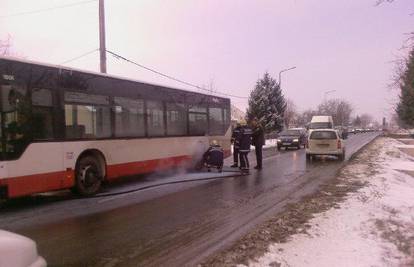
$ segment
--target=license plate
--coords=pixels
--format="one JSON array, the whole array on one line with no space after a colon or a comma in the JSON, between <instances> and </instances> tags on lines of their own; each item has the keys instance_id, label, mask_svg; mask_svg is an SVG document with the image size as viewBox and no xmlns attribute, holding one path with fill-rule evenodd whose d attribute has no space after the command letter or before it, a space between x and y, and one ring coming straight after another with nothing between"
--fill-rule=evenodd
<instances>
[{"instance_id":1,"label":"license plate","mask_svg":"<svg viewBox=\"0 0 414 267\"><path fill-rule=\"evenodd\" d=\"M319 147L329 147L329 144L318 144Z\"/></svg>"},{"instance_id":2,"label":"license plate","mask_svg":"<svg viewBox=\"0 0 414 267\"><path fill-rule=\"evenodd\" d=\"M282 144L286 146L291 145L291 143L284 143Z\"/></svg>"}]
</instances>

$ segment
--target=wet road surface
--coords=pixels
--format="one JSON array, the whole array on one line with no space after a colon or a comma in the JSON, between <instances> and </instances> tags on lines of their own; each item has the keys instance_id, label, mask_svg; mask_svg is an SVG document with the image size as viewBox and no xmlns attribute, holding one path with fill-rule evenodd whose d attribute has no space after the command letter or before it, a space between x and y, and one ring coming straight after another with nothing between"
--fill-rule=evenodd
<instances>
[{"instance_id":1,"label":"wet road surface","mask_svg":"<svg viewBox=\"0 0 414 267\"><path fill-rule=\"evenodd\" d=\"M156 187L150 189L128 194L88 199L77 199L67 192L41 195L7 202L0 209L0 229L8 230L28 236L36 241L41 255L45 257L50 266L181 266L185 265L194 266L205 257L227 246L257 225L284 208L286 204L298 201L301 197L316 191L321 184L334 177L344 163L328 158L306 163L304 149L276 152L274 148L265 152L264 167L262 171L251 171L250 175ZM356 151L373 139L378 134L372 133L352 135L346 142L347 160ZM149 176L135 181L109 187L106 192L114 192L132 187L139 187L140 183L157 182L169 177Z\"/></svg>"}]
</instances>

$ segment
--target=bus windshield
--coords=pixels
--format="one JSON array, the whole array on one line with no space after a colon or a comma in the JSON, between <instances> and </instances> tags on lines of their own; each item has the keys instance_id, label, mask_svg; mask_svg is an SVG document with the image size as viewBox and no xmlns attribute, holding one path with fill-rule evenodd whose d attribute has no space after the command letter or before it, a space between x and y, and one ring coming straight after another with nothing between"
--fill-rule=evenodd
<instances>
[{"instance_id":1,"label":"bus windshield","mask_svg":"<svg viewBox=\"0 0 414 267\"><path fill-rule=\"evenodd\" d=\"M51 102L51 96L48 96L44 89L34 89L29 93L25 87L13 84L1 85L0 92L0 112L0 138L1 142L0 149L0 160L6 160L17 159L24 151L31 141L35 139L39 140L46 139L52 135L52 121L51 119L52 113L49 107L44 103Z\"/></svg>"},{"instance_id":2,"label":"bus windshield","mask_svg":"<svg viewBox=\"0 0 414 267\"><path fill-rule=\"evenodd\" d=\"M26 94L25 90L19 89L11 85L2 85L0 93L1 97L0 107L1 113L0 117L1 123L0 131L1 139L1 160L12 159L17 157L24 149L29 142L27 133L31 130L27 126L28 119L26 114L28 110L26 106L25 95Z\"/></svg>"}]
</instances>

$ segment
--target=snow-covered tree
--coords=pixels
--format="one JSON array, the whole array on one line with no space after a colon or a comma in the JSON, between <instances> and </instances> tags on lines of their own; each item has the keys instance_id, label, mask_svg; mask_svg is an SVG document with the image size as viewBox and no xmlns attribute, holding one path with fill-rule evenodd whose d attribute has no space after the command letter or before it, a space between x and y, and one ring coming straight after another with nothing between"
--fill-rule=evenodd
<instances>
[{"instance_id":1,"label":"snow-covered tree","mask_svg":"<svg viewBox=\"0 0 414 267\"><path fill-rule=\"evenodd\" d=\"M283 118L286 108L286 101L283 95L279 85L266 71L263 78L258 80L254 89L251 93L249 99L249 106L247 112L247 118L250 122L253 118L257 118L259 122L264 128L266 132L279 131L283 129Z\"/></svg>"}]
</instances>

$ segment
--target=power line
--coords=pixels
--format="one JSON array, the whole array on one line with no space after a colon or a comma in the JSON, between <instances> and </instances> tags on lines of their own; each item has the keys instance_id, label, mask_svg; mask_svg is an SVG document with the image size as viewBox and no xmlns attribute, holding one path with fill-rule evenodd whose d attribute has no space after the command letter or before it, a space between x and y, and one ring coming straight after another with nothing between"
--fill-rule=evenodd
<instances>
[{"instance_id":1,"label":"power line","mask_svg":"<svg viewBox=\"0 0 414 267\"><path fill-rule=\"evenodd\" d=\"M132 64L149 71L164 77L189 86L211 93L211 90L208 89L180 79L174 77L163 73L151 68L147 67L143 65L128 59L120 55L108 50L105 51L109 53L113 56L118 59L121 59ZM247 99L247 97L239 96L220 92L216 92L214 93L230 97L238 98Z\"/></svg>"},{"instance_id":2,"label":"power line","mask_svg":"<svg viewBox=\"0 0 414 267\"><path fill-rule=\"evenodd\" d=\"M86 1L82 1L64 5L58 6L42 9L35 10L23 12L16 13L8 15L4 15L0 16L0 18L6 18L20 16L34 14L48 11L65 8L76 6L98 1L99 0L90 0Z\"/></svg>"},{"instance_id":3,"label":"power line","mask_svg":"<svg viewBox=\"0 0 414 267\"><path fill-rule=\"evenodd\" d=\"M85 53L71 59L65 61L59 64L61 65L71 62L86 56L90 54L99 50L100 49L95 49L90 51L89 51Z\"/></svg>"}]
</instances>

